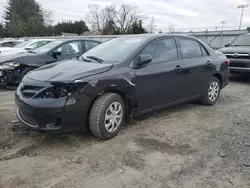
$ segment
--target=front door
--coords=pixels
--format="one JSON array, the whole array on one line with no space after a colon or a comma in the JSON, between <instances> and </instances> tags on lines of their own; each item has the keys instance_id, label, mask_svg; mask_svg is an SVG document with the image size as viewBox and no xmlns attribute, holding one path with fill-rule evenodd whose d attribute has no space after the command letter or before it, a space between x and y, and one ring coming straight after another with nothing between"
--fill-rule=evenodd
<instances>
[{"instance_id":1,"label":"front door","mask_svg":"<svg viewBox=\"0 0 250 188\"><path fill-rule=\"evenodd\" d=\"M176 42L174 38L164 38L162 39L158 39L154 41L147 45L144 49L139 55L144 54L150 54L152 57L152 62L146 66L141 68L135 69L136 79L136 92L138 112L141 113L176 102L181 100L185 94L182 89L185 84L185 74L184 67L183 63L179 57L176 45Z\"/></svg>"}]
</instances>

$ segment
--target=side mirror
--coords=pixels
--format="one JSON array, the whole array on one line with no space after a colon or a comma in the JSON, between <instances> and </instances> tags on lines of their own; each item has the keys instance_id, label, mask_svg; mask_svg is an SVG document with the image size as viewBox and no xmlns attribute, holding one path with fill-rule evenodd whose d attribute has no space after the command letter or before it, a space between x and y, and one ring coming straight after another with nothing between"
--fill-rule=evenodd
<instances>
[{"instance_id":1,"label":"side mirror","mask_svg":"<svg viewBox=\"0 0 250 188\"><path fill-rule=\"evenodd\" d=\"M58 58L56 57L61 55L61 52L53 52L52 55L53 58L57 59Z\"/></svg>"},{"instance_id":2,"label":"side mirror","mask_svg":"<svg viewBox=\"0 0 250 188\"><path fill-rule=\"evenodd\" d=\"M28 48L25 48L25 50L32 50L34 49L30 47L26 47Z\"/></svg>"},{"instance_id":3,"label":"side mirror","mask_svg":"<svg viewBox=\"0 0 250 188\"><path fill-rule=\"evenodd\" d=\"M149 54L143 54L145 55L140 55L138 59L138 62L136 63L136 67L140 67L150 63L152 60L152 56Z\"/></svg>"},{"instance_id":4,"label":"side mirror","mask_svg":"<svg viewBox=\"0 0 250 188\"><path fill-rule=\"evenodd\" d=\"M229 47L231 45L229 43L225 45L225 47Z\"/></svg>"}]
</instances>

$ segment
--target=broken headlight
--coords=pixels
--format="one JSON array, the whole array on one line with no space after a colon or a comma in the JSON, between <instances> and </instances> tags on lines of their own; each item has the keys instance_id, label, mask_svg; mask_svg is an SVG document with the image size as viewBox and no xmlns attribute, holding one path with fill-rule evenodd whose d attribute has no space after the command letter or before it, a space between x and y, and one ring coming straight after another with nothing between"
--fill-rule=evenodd
<instances>
[{"instance_id":1,"label":"broken headlight","mask_svg":"<svg viewBox=\"0 0 250 188\"><path fill-rule=\"evenodd\" d=\"M15 68L20 66L20 63L14 62L7 62L9 63L5 63L2 65L8 68Z\"/></svg>"},{"instance_id":2,"label":"broken headlight","mask_svg":"<svg viewBox=\"0 0 250 188\"><path fill-rule=\"evenodd\" d=\"M80 84L63 84L57 85L57 84L53 87L47 89L42 92L39 96L39 97L44 98L61 98L69 96L75 93L79 92L83 89L86 84L87 83L82 83Z\"/></svg>"},{"instance_id":3,"label":"broken headlight","mask_svg":"<svg viewBox=\"0 0 250 188\"><path fill-rule=\"evenodd\" d=\"M62 85L60 86L55 86L54 90L55 96L56 98L60 98L65 97L77 92L78 90L78 86L74 85Z\"/></svg>"}]
</instances>

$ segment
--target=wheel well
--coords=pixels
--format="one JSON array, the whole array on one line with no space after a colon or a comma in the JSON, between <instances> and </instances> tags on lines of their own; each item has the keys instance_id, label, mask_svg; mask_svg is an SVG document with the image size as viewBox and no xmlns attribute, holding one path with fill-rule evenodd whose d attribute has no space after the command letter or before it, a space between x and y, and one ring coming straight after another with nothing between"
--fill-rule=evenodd
<instances>
[{"instance_id":1,"label":"wheel well","mask_svg":"<svg viewBox=\"0 0 250 188\"><path fill-rule=\"evenodd\" d=\"M222 85L222 77L219 73L215 73L213 76L217 78L220 82L221 87Z\"/></svg>"}]
</instances>

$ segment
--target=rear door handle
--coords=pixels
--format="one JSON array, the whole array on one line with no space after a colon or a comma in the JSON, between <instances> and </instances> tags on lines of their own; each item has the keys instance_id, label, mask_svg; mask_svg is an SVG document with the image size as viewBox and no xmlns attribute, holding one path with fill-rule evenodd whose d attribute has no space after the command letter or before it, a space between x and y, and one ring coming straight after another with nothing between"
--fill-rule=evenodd
<instances>
[{"instance_id":1,"label":"rear door handle","mask_svg":"<svg viewBox=\"0 0 250 188\"><path fill-rule=\"evenodd\" d=\"M179 65L178 64L175 68L176 73L177 72L181 72L183 69L183 67Z\"/></svg>"}]
</instances>

